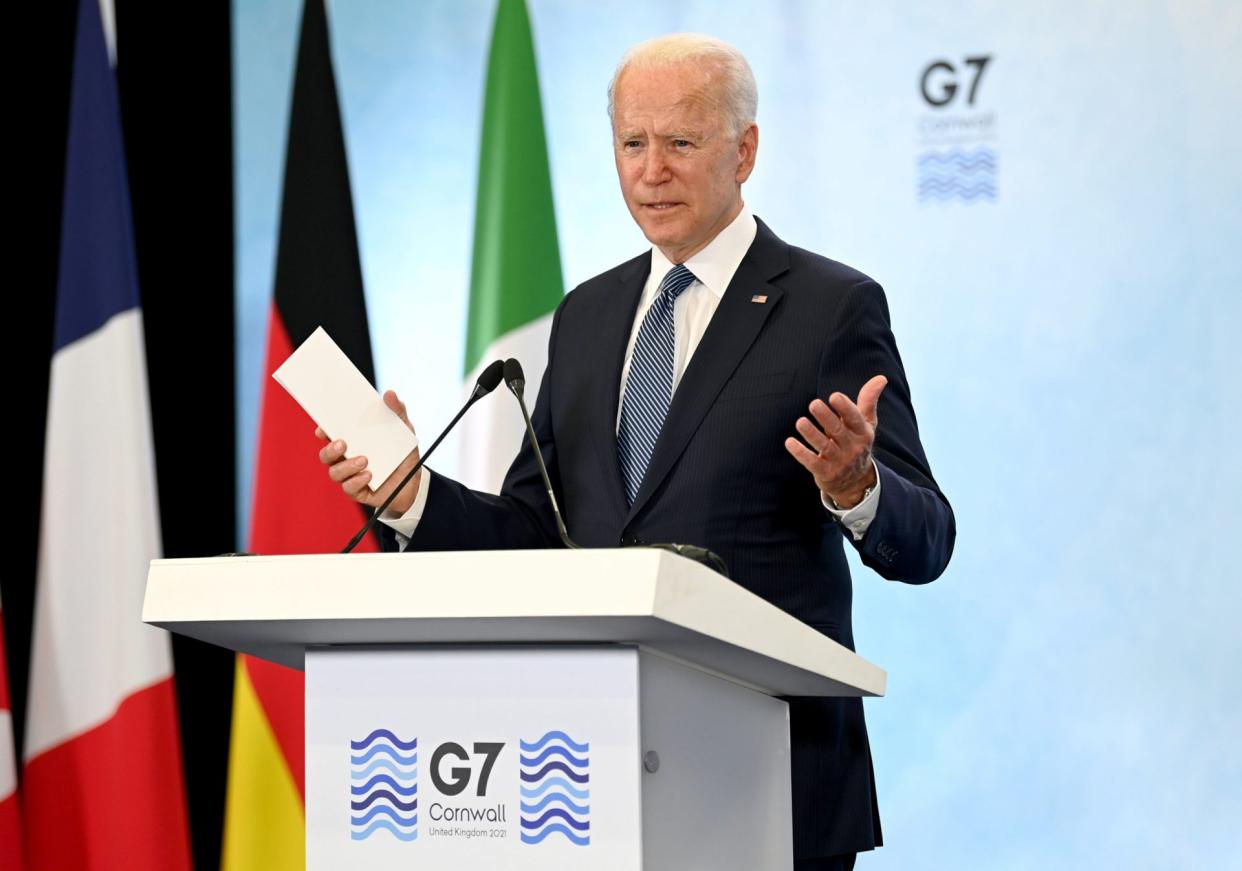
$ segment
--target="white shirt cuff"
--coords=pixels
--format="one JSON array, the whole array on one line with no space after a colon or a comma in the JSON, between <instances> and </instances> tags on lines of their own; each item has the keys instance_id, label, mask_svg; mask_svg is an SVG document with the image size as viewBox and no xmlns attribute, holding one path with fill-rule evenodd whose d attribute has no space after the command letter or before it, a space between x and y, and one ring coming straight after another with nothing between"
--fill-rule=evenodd
<instances>
[{"instance_id":1,"label":"white shirt cuff","mask_svg":"<svg viewBox=\"0 0 1242 871\"><path fill-rule=\"evenodd\" d=\"M424 512L430 487L431 471L425 467L420 472L419 485L414 501L404 514L397 515L389 507L378 519L394 530L399 546L399 550L403 552L408 544Z\"/></svg>"},{"instance_id":2,"label":"white shirt cuff","mask_svg":"<svg viewBox=\"0 0 1242 871\"><path fill-rule=\"evenodd\" d=\"M869 494L857 505L849 509L842 509L834 508L825 495L821 493L821 500L826 510L836 518L850 533L855 541L861 540L877 514L881 483L878 469L873 458L873 465L876 475L876 483Z\"/></svg>"}]
</instances>

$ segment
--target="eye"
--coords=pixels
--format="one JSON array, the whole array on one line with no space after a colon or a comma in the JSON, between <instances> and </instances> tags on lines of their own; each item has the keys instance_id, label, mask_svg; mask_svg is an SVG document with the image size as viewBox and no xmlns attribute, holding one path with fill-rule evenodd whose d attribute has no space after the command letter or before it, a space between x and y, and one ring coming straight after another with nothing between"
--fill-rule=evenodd
<instances>
[{"instance_id":1,"label":"eye","mask_svg":"<svg viewBox=\"0 0 1242 871\"><path fill-rule=\"evenodd\" d=\"M683 151L688 150L693 147L693 143L690 140L680 138L671 140L671 143L676 150Z\"/></svg>"}]
</instances>

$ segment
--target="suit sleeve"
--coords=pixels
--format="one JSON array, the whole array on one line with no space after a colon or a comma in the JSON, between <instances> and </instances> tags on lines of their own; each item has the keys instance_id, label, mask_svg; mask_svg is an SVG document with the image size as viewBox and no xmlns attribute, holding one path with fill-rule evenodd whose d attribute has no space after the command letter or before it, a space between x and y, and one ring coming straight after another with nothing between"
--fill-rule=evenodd
<instances>
[{"instance_id":1,"label":"suit sleeve","mask_svg":"<svg viewBox=\"0 0 1242 871\"><path fill-rule=\"evenodd\" d=\"M825 397L836 390L855 398L864 383L879 373L889 378L877 410L878 424L873 452L882 488L875 517L861 541L851 541L864 563L887 579L922 584L936 579L948 564L955 542L955 520L951 506L933 478L921 444L907 380L895 342L884 292L874 281L863 280L849 288L820 360L818 394Z\"/></svg>"},{"instance_id":2,"label":"suit sleeve","mask_svg":"<svg viewBox=\"0 0 1242 871\"><path fill-rule=\"evenodd\" d=\"M552 511L528 438L524 438L520 449L506 476L499 495L475 491L438 472L431 476L426 509L405 551L448 551L561 547ZM549 341L548 361L531 415L532 421L555 492L560 496L560 485L551 409L551 384L557 335L561 314L568 299L568 295L554 313ZM385 525L380 530L381 545L385 551L398 551L399 547L394 531ZM516 402L515 397L496 395L488 401ZM509 393L503 384L496 393Z\"/></svg>"}]
</instances>

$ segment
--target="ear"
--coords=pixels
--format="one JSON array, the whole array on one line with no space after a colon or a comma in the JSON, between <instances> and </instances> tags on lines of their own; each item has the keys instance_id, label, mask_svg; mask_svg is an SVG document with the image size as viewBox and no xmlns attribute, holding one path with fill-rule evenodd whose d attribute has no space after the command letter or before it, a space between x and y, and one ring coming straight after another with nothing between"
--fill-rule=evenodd
<instances>
[{"instance_id":1,"label":"ear","mask_svg":"<svg viewBox=\"0 0 1242 871\"><path fill-rule=\"evenodd\" d=\"M756 158L758 143L758 129L757 124L751 123L743 133L738 144L738 164L734 179L739 185L747 181L753 170Z\"/></svg>"}]
</instances>

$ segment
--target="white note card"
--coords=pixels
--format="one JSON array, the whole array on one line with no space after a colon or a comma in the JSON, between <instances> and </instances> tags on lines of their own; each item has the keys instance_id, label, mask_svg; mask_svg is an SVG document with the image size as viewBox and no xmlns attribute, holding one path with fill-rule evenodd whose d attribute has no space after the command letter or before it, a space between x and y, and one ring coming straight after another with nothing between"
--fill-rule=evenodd
<instances>
[{"instance_id":1,"label":"white note card","mask_svg":"<svg viewBox=\"0 0 1242 871\"><path fill-rule=\"evenodd\" d=\"M320 325L273 374L273 378L281 385L331 439L343 439L347 445L346 457L366 456L368 470L373 474L370 483L372 491L380 486L418 444L417 436L384 403L382 397Z\"/></svg>"}]
</instances>

